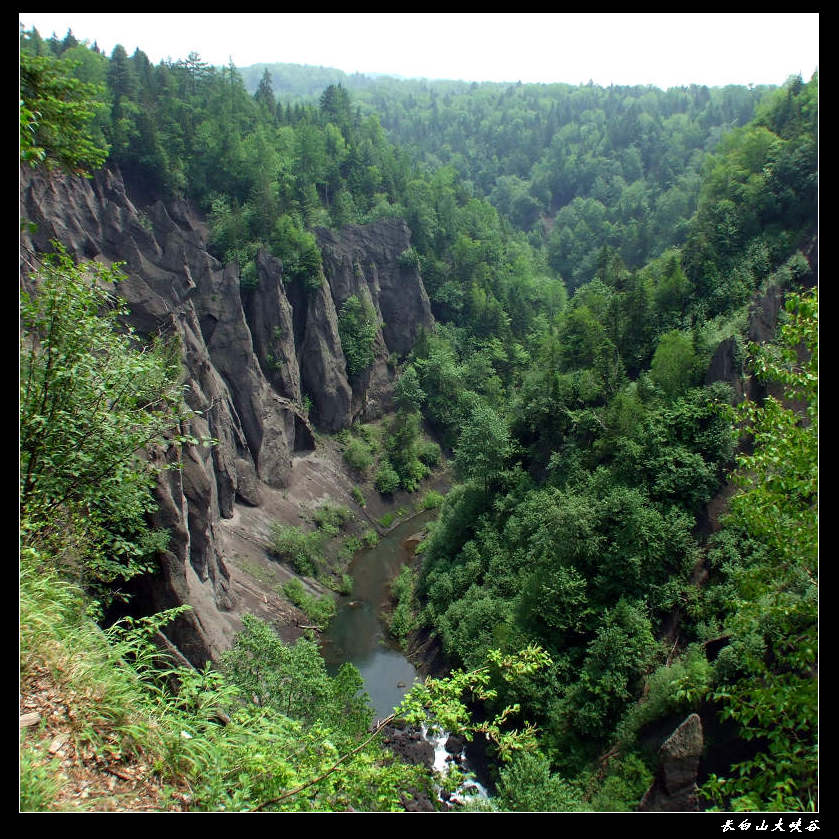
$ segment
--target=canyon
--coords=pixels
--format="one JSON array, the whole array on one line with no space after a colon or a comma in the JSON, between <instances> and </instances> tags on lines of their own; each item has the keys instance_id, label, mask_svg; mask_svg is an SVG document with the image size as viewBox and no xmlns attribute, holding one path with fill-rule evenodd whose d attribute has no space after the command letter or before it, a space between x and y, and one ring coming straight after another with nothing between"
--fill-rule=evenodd
<instances>
[{"instance_id":1,"label":"canyon","mask_svg":"<svg viewBox=\"0 0 839 839\"><path fill-rule=\"evenodd\" d=\"M315 231L323 262L323 280L317 289L287 281L281 261L262 250L256 257L257 281L242 288L237 263L221 264L208 250L209 231L198 213L186 201L132 200L132 193L118 169L104 169L87 178L21 168L20 206L23 286L28 289L26 263L60 242L74 259L120 264L125 277L114 290L130 307L130 325L144 340L159 336L176 341L182 358L184 400L194 413L180 433L214 441L213 445L154 446L145 453L158 470L154 526L172 534L156 573L131 581L132 608L146 614L186 603L192 607L167 627L164 641L198 668L221 654L241 627L241 615L251 613L266 618L293 638L299 617L292 606L231 564L231 554L249 544L276 519L293 522L306 502L321 497L348 498L352 485L333 449L318 442L319 431L327 433L381 417L392 408L397 366L422 331L434 327L429 301L417 265L399 257L410 248L410 232L402 219L383 219L366 225ZM372 365L357 376L349 376L338 327L338 313L352 295L372 306L378 323Z\"/></svg>"}]
</instances>

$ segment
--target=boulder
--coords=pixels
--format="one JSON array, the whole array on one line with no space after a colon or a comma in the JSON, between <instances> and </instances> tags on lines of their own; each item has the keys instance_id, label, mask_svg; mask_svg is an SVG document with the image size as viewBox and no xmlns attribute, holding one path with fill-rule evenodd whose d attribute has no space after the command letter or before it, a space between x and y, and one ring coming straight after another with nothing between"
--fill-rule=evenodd
<instances>
[{"instance_id":1,"label":"boulder","mask_svg":"<svg viewBox=\"0 0 839 839\"><path fill-rule=\"evenodd\" d=\"M653 783L644 796L639 806L639 811L662 811L666 812L695 811L699 809L697 801L697 780L699 764L704 745L702 726L700 717L695 713L686 718L665 741L659 749L659 769Z\"/></svg>"}]
</instances>

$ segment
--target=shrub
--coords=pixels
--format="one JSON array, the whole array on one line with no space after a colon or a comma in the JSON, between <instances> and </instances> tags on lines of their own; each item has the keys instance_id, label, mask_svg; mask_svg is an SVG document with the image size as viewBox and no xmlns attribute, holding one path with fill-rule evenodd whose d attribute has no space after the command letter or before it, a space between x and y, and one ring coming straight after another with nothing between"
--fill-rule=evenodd
<instances>
[{"instance_id":1,"label":"shrub","mask_svg":"<svg viewBox=\"0 0 839 839\"><path fill-rule=\"evenodd\" d=\"M362 541L364 545L369 548L375 546L377 543L378 545L379 537L378 533L374 530L368 528L362 535Z\"/></svg>"},{"instance_id":2,"label":"shrub","mask_svg":"<svg viewBox=\"0 0 839 839\"><path fill-rule=\"evenodd\" d=\"M323 560L322 549L325 534L319 531L307 533L298 527L277 522L272 526L271 537L271 549L275 555L292 563L297 573L308 575L313 575Z\"/></svg>"},{"instance_id":3,"label":"shrub","mask_svg":"<svg viewBox=\"0 0 839 839\"><path fill-rule=\"evenodd\" d=\"M635 755L629 754L622 759L609 761L607 774L600 788L591 798L591 809L596 812L624 812L634 810L653 780L653 775L640 758Z\"/></svg>"},{"instance_id":4,"label":"shrub","mask_svg":"<svg viewBox=\"0 0 839 839\"><path fill-rule=\"evenodd\" d=\"M389 462L385 462L380 468L376 476L375 483L375 488L382 494L391 494L399 488L400 484L400 478Z\"/></svg>"},{"instance_id":5,"label":"shrub","mask_svg":"<svg viewBox=\"0 0 839 839\"><path fill-rule=\"evenodd\" d=\"M347 595L351 594L354 582L352 576L347 573L343 573L336 587L336 589L340 594Z\"/></svg>"},{"instance_id":6,"label":"shrub","mask_svg":"<svg viewBox=\"0 0 839 839\"><path fill-rule=\"evenodd\" d=\"M403 267L419 269L420 265L420 257L417 251L412 247L411 247L400 253L398 259L399 264Z\"/></svg>"},{"instance_id":7,"label":"shrub","mask_svg":"<svg viewBox=\"0 0 839 839\"><path fill-rule=\"evenodd\" d=\"M418 505L421 510L430 510L439 508L441 506L444 496L440 493L433 490L429 490Z\"/></svg>"},{"instance_id":8,"label":"shrub","mask_svg":"<svg viewBox=\"0 0 839 839\"><path fill-rule=\"evenodd\" d=\"M356 536L352 536L347 538L342 547L340 553L340 558L347 562L351 561L354 556L362 546L362 540Z\"/></svg>"},{"instance_id":9,"label":"shrub","mask_svg":"<svg viewBox=\"0 0 839 839\"><path fill-rule=\"evenodd\" d=\"M440 446L436 443L432 441L423 441L419 441L417 455L419 460L428 467L436 467L441 462L441 453Z\"/></svg>"},{"instance_id":10,"label":"shrub","mask_svg":"<svg viewBox=\"0 0 839 839\"><path fill-rule=\"evenodd\" d=\"M669 398L673 398L689 387L696 380L697 368L697 360L691 336L676 329L663 335L660 339L651 363L650 373L655 383L663 389Z\"/></svg>"},{"instance_id":11,"label":"shrub","mask_svg":"<svg viewBox=\"0 0 839 839\"><path fill-rule=\"evenodd\" d=\"M336 536L341 529L352 519L352 513L348 508L328 503L324 503L315 512L313 516L314 521L319 530L329 536Z\"/></svg>"},{"instance_id":12,"label":"shrub","mask_svg":"<svg viewBox=\"0 0 839 839\"><path fill-rule=\"evenodd\" d=\"M347 444L343 453L343 458L348 465L359 472L364 473L372 465L373 457L369 447L362 441L353 437Z\"/></svg>"},{"instance_id":13,"label":"shrub","mask_svg":"<svg viewBox=\"0 0 839 839\"><path fill-rule=\"evenodd\" d=\"M418 460L415 459L403 464L399 477L399 482L404 489L409 492L413 492L417 490L421 481L430 474L430 469Z\"/></svg>"},{"instance_id":14,"label":"shrub","mask_svg":"<svg viewBox=\"0 0 839 839\"><path fill-rule=\"evenodd\" d=\"M365 424L357 424L352 427L352 431L370 447L371 451L375 452L377 445L378 436L377 435L377 429L373 426Z\"/></svg>"},{"instance_id":15,"label":"shrub","mask_svg":"<svg viewBox=\"0 0 839 839\"><path fill-rule=\"evenodd\" d=\"M390 586L393 597L398 601L409 600L413 593L414 585L414 576L410 567L406 565L401 570L398 576L393 579Z\"/></svg>"},{"instance_id":16,"label":"shrub","mask_svg":"<svg viewBox=\"0 0 839 839\"><path fill-rule=\"evenodd\" d=\"M708 662L701 646L691 646L685 655L667 666L662 665L647 678L647 690L645 699L631 707L620 724L617 732L619 740L627 743L633 740L642 726L678 711L686 713L697 709L698 703L705 695L710 685L712 667Z\"/></svg>"},{"instance_id":17,"label":"shrub","mask_svg":"<svg viewBox=\"0 0 839 839\"><path fill-rule=\"evenodd\" d=\"M336 612L336 603L329 595L319 596L309 594L305 589L301 581L295 578L284 584L281 588L282 593L309 618L318 626L325 627Z\"/></svg>"},{"instance_id":18,"label":"shrub","mask_svg":"<svg viewBox=\"0 0 839 839\"><path fill-rule=\"evenodd\" d=\"M351 377L359 375L372 365L375 357L374 346L378 328L376 314L368 300L360 300L354 295L345 300L338 317L338 327L342 348L346 359L347 371Z\"/></svg>"},{"instance_id":19,"label":"shrub","mask_svg":"<svg viewBox=\"0 0 839 839\"><path fill-rule=\"evenodd\" d=\"M391 597L398 602L389 620L389 630L393 636L404 642L409 633L416 628L417 620L412 607L414 592L415 576L409 566L404 566L397 577L390 583Z\"/></svg>"},{"instance_id":20,"label":"shrub","mask_svg":"<svg viewBox=\"0 0 839 839\"><path fill-rule=\"evenodd\" d=\"M389 629L393 636L403 642L407 637L416 627L417 621L408 603L400 602L396 607L390 618Z\"/></svg>"},{"instance_id":21,"label":"shrub","mask_svg":"<svg viewBox=\"0 0 839 839\"><path fill-rule=\"evenodd\" d=\"M580 792L560 776L551 773L549 760L537 751L517 753L512 761L501 770L498 786L498 795L497 802L499 809L507 811L560 811L565 812L585 809Z\"/></svg>"},{"instance_id":22,"label":"shrub","mask_svg":"<svg viewBox=\"0 0 839 839\"><path fill-rule=\"evenodd\" d=\"M62 250L44 260L41 270L31 279L39 291L34 297L21 293L20 404L20 511L23 542L53 555L65 569L71 569L86 585L98 587L101 597L110 596L109 583L129 578L154 566L154 553L167 547L168 532L151 530L148 521L156 506L152 492L156 479L154 466L136 456L148 444L166 441L166 445L199 442L174 433L191 414L183 406L176 344L159 341L148 347L123 322L129 311L110 289L124 277L118 270L93 263L78 265Z\"/></svg>"}]
</instances>

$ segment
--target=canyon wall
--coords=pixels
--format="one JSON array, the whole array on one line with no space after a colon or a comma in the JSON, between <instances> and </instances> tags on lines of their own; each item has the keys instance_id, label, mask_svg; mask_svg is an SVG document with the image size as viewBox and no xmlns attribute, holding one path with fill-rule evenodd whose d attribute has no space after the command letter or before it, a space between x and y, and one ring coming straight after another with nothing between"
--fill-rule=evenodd
<instances>
[{"instance_id":1,"label":"canyon wall","mask_svg":"<svg viewBox=\"0 0 839 839\"><path fill-rule=\"evenodd\" d=\"M160 466L177 462L178 469L160 470L156 493L159 508L152 523L171 532L169 549L159 557L159 573L133 582L134 603L147 613L187 602L193 608L167 629L168 638L197 666L229 646L238 606L218 539L218 520L232 516L234 502L260 506L260 486L285 487L294 455L315 448L314 425L329 432L381 415L391 407L395 359L409 350L420 331L433 325L428 299L418 270L398 258L410 245L409 230L402 220L390 219L336 231L317 230L326 281L315 291L284 282L282 263L264 250L257 255L257 283L240 289L238 265L223 265L207 251L208 232L200 218L183 199L135 206L119 171L101 170L88 179L21 168L20 219L32 223L21 232L21 248L39 252L52 250L51 240L60 241L74 258L122 264L126 279L115 287L130 307L130 324L143 336L175 336L181 348L186 403L196 414L184 432L218 441L213 446L157 447L148 456ZM368 299L379 318L374 365L358 377L348 377L338 329L338 312L351 294Z\"/></svg>"}]
</instances>

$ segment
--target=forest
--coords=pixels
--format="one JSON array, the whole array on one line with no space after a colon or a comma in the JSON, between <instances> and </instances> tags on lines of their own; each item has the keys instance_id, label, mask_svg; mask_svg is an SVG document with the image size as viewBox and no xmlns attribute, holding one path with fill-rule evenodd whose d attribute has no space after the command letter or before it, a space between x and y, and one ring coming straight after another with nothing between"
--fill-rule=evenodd
<instances>
[{"instance_id":1,"label":"forest","mask_svg":"<svg viewBox=\"0 0 839 839\"><path fill-rule=\"evenodd\" d=\"M400 637L431 640L446 668L410 692L393 717L486 740L494 790L469 810L591 812L638 810L657 778L660 741L694 713L702 719L706 741L691 810L816 812L818 808L818 78L793 77L780 87L671 87L434 82L355 76L289 64L211 67L197 54L157 65L118 46L108 55L71 35L44 39L34 28L20 38L20 162L22 169L86 178L104 167L120 171L136 202L186 200L205 220L209 254L236 270L242 297L259 285L264 253L281 262L290 299L313 294L326 282L318 232L402 218L411 240L398 261L421 276L435 324L389 363L397 375L374 479L379 494L412 493L445 460L453 477L417 557L394 586ZM22 253L20 380L20 663L22 682L45 684L73 705L76 749L89 766L156 779L149 810L399 811L441 782L382 746L355 667L330 675L311 637L287 644L263 621L248 617L231 648L201 670L162 656L152 637L189 604L157 614L107 620L127 581L151 573L170 536L153 525L160 463L136 455L155 444L186 451L214 444L191 431L178 347L125 328L120 266L75 261L57 241L51 254ZM51 742L21 727L20 810L74 809ZM337 314L348 381L368 375L376 359L376 311L351 296ZM755 307L768 298L782 301L770 335L755 331ZM348 428L346 463L368 469L369 442ZM298 402L317 428L321 417L301 393Z\"/></svg>"}]
</instances>

